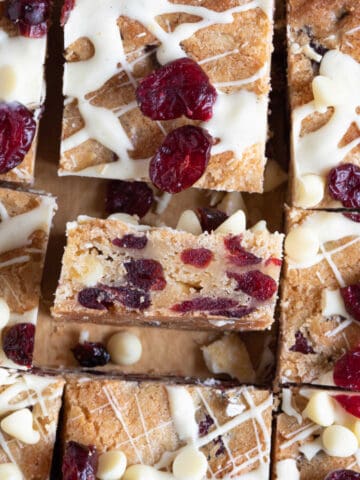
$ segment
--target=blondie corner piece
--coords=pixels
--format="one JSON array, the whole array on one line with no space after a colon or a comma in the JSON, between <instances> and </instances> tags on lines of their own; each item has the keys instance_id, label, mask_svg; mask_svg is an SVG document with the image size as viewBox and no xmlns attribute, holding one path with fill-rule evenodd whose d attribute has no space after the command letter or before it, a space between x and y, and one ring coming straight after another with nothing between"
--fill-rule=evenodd
<instances>
[{"instance_id":1,"label":"blondie corner piece","mask_svg":"<svg viewBox=\"0 0 360 480\"><path fill-rule=\"evenodd\" d=\"M0 188L0 312L2 341L0 351L0 366L4 366L16 368L31 368L35 329L37 318L42 273L51 222L56 206L55 199L48 196L7 189Z\"/></svg>"},{"instance_id":2,"label":"blondie corner piece","mask_svg":"<svg viewBox=\"0 0 360 480\"><path fill-rule=\"evenodd\" d=\"M194 186L216 190L262 192L267 130L267 114L273 23L273 1L220 0L215 2L193 0L178 2L166 0L159 2L148 0L144 2L113 0L103 1L100 10L95 0L77 0L64 27L65 41L65 52L63 137L61 151L60 175L82 175L108 178L148 180L150 161L168 133L190 121L183 117L174 120L156 121L144 116L136 104L135 91L141 79L168 62L187 57L198 63L208 76L218 94L212 119L206 122L194 121L209 132L215 140L211 153L211 158L204 174Z\"/></svg>"},{"instance_id":3,"label":"blondie corner piece","mask_svg":"<svg viewBox=\"0 0 360 480\"><path fill-rule=\"evenodd\" d=\"M74 458L79 449L85 453L93 446L87 467L92 465L94 472L105 469L109 451L116 451L127 458L127 468L124 475L125 480L145 478L162 478L170 480L175 478L169 471L176 473L176 478L182 478L183 469L188 468L189 478L231 478L246 479L255 478L268 479L271 430L272 395L267 390L258 390L251 387L240 387L228 389L212 387L176 385L171 384L126 382L114 380L88 379L70 381L66 387L65 398L64 440L63 479L67 480L67 467L74 464Z\"/></svg>"},{"instance_id":4,"label":"blondie corner piece","mask_svg":"<svg viewBox=\"0 0 360 480\"><path fill-rule=\"evenodd\" d=\"M0 130L3 135L0 142L0 181L6 181L29 184L33 183L39 122L42 108L45 98L44 73L44 65L46 56L48 20L50 12L50 1L46 0L40 3L33 0L29 0L25 9L23 3L18 0L6 0L0 2Z\"/></svg>"},{"instance_id":5,"label":"blondie corner piece","mask_svg":"<svg viewBox=\"0 0 360 480\"><path fill-rule=\"evenodd\" d=\"M0 478L4 479L45 480L49 479L58 422L58 417L62 401L64 382L60 377L50 377L16 373L0 368Z\"/></svg>"},{"instance_id":6,"label":"blondie corner piece","mask_svg":"<svg viewBox=\"0 0 360 480\"><path fill-rule=\"evenodd\" d=\"M277 416L274 452L272 470L274 480L287 480L291 479L306 480L341 480L358 478L360 471L359 455L360 395L341 391L312 389L304 388L288 388L281 390L282 402L281 411Z\"/></svg>"},{"instance_id":7,"label":"blondie corner piece","mask_svg":"<svg viewBox=\"0 0 360 480\"><path fill-rule=\"evenodd\" d=\"M360 342L360 313L358 300L360 293L360 219L359 214L349 214L338 212L326 212L291 209L287 213L287 236L285 240L285 265L282 283L280 356L279 361L279 382L308 383L334 385L333 374L334 366L345 353L358 346Z\"/></svg>"},{"instance_id":8,"label":"blondie corner piece","mask_svg":"<svg viewBox=\"0 0 360 480\"><path fill-rule=\"evenodd\" d=\"M360 13L358 0L288 0L288 77L292 115L292 201L294 206L305 208L360 208L359 190L360 186L360 132L359 128L360 82Z\"/></svg>"},{"instance_id":9,"label":"blondie corner piece","mask_svg":"<svg viewBox=\"0 0 360 480\"><path fill-rule=\"evenodd\" d=\"M278 233L271 234L266 230L255 231L247 230L239 235L214 233L197 235L165 227L155 228L127 223L111 218L105 220L79 216L79 220L68 224L67 232L68 240L62 262L63 266L52 314L57 318L72 320L84 320L102 323L167 326L171 328L237 330L260 330L272 326L281 265L283 236Z\"/></svg>"}]
</instances>

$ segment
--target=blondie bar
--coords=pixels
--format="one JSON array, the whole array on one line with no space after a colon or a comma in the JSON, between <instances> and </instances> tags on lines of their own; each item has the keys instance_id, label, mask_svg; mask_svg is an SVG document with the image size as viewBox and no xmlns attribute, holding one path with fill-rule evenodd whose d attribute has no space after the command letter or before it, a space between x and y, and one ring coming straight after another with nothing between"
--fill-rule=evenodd
<instances>
[{"instance_id":1,"label":"blondie bar","mask_svg":"<svg viewBox=\"0 0 360 480\"><path fill-rule=\"evenodd\" d=\"M236 236L230 233L195 234L163 227L156 228L132 224L113 218L104 220L87 217L79 217L78 221L69 223L67 229L68 240L63 259L62 271L57 290L53 312L54 317L70 320L83 320L104 323L150 325L192 329L257 330L267 328L272 324L282 256L282 235L278 233L270 234L266 229L246 230Z\"/></svg>"},{"instance_id":2,"label":"blondie bar","mask_svg":"<svg viewBox=\"0 0 360 480\"><path fill-rule=\"evenodd\" d=\"M0 326L1 332L0 365L18 368L26 368L31 366L35 331L40 293L40 285L49 232L56 203L52 197L8 189L0 188Z\"/></svg>"},{"instance_id":3,"label":"blondie bar","mask_svg":"<svg viewBox=\"0 0 360 480\"><path fill-rule=\"evenodd\" d=\"M306 208L360 208L360 135L359 126L360 104L360 14L358 0L288 0L288 71L292 120L292 201L295 206Z\"/></svg>"},{"instance_id":4,"label":"blondie bar","mask_svg":"<svg viewBox=\"0 0 360 480\"><path fill-rule=\"evenodd\" d=\"M171 479L178 478L200 479L205 478L268 478L271 428L272 395L267 390L257 390L252 387L222 388L145 382L141 383L104 379L81 378L68 382L65 393L63 440L65 445L62 470L64 480L70 479L69 472L86 470L101 479L115 471L124 479L157 478Z\"/></svg>"},{"instance_id":5,"label":"blondie bar","mask_svg":"<svg viewBox=\"0 0 360 480\"><path fill-rule=\"evenodd\" d=\"M264 150L267 134L267 113L270 61L272 46L272 0L172 1L168 0L139 2L114 0L103 1L100 8L95 0L77 0L72 8L64 8L65 59L64 86L65 104L64 109L60 175L83 175L109 178L146 180L151 179L169 172L171 162L163 166L165 151L169 146L178 153L182 147L192 150L190 138L212 151L197 173L198 182L194 177L190 183L197 187L217 190L262 192L265 160ZM192 160L187 176L194 175L197 158ZM168 175L167 182L160 182L160 187L173 188ZM204 115L198 114L199 103L205 107Z\"/></svg>"},{"instance_id":6,"label":"blondie bar","mask_svg":"<svg viewBox=\"0 0 360 480\"><path fill-rule=\"evenodd\" d=\"M285 263L281 303L281 329L279 371L280 382L311 383L334 385L332 375L334 365L345 352L357 346L360 341L360 312L359 308L360 288L360 268L359 264L360 248L360 218L358 214L348 214L340 212L326 212L291 209L287 213L287 236L285 242Z\"/></svg>"},{"instance_id":7,"label":"blondie bar","mask_svg":"<svg viewBox=\"0 0 360 480\"><path fill-rule=\"evenodd\" d=\"M34 175L34 166L36 151L37 135L42 105L45 98L44 75L44 65L46 53L48 20L50 13L50 0L41 1L29 0L25 3L20 0L5 0L0 3L0 158L0 180L11 181L21 183L32 183Z\"/></svg>"}]
</instances>

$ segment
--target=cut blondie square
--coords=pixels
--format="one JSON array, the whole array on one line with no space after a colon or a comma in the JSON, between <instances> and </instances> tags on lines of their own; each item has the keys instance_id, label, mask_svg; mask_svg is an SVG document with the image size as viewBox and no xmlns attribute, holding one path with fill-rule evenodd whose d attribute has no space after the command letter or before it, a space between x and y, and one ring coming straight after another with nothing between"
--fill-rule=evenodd
<instances>
[{"instance_id":1,"label":"cut blondie square","mask_svg":"<svg viewBox=\"0 0 360 480\"><path fill-rule=\"evenodd\" d=\"M164 154L165 144L161 147L165 137L179 154L180 145L189 144L189 132L197 131L207 145L211 134L211 152L196 179L191 180L196 187L216 190L261 192L263 188L263 176L265 161L264 149L267 135L267 111L273 23L273 0L251 1L238 0L200 1L189 0L180 2L171 0L137 2L116 0L103 1L100 9L95 0L77 0L72 10L64 10L65 55L63 136L61 150L60 175L81 175L121 179L149 180L149 167L151 158ZM147 98L155 110L149 113L142 102ZM203 117L195 111L202 104L206 111ZM172 179L167 181L162 189L171 188ZM154 82L164 87L153 92ZM193 163L189 175L195 174L195 168ZM189 83L194 89L187 91ZM153 73L149 80L144 78Z\"/></svg>"},{"instance_id":2,"label":"cut blondie square","mask_svg":"<svg viewBox=\"0 0 360 480\"><path fill-rule=\"evenodd\" d=\"M40 293L41 278L50 227L56 204L52 197L8 189L0 188L0 325L1 333L0 366L19 368L31 368L35 331Z\"/></svg>"},{"instance_id":3,"label":"cut blondie square","mask_svg":"<svg viewBox=\"0 0 360 480\"><path fill-rule=\"evenodd\" d=\"M61 405L64 382L60 377L50 377L16 373L5 369L0 369L0 425L1 429L0 436L0 479L5 480L9 479L20 480L49 480L58 421L58 417Z\"/></svg>"},{"instance_id":4,"label":"cut blondie square","mask_svg":"<svg viewBox=\"0 0 360 480\"><path fill-rule=\"evenodd\" d=\"M241 234L223 233L203 233L198 235L165 227L151 227L130 223L111 217L106 220L80 216L77 222L70 222L67 227L68 240L63 258L61 275L52 312L55 318L103 323L149 325L206 330L258 330L270 327L273 321L282 254L282 235L278 233L271 234L265 229L244 230ZM229 218L220 228L225 228Z\"/></svg>"},{"instance_id":5,"label":"cut blondie square","mask_svg":"<svg viewBox=\"0 0 360 480\"><path fill-rule=\"evenodd\" d=\"M334 385L333 371L344 354L356 348L360 342L360 221L359 214L350 213L310 211L291 209L287 213L287 236L285 242L285 265L282 291L280 324L281 328L279 370L280 382L311 383Z\"/></svg>"},{"instance_id":6,"label":"cut blondie square","mask_svg":"<svg viewBox=\"0 0 360 480\"><path fill-rule=\"evenodd\" d=\"M85 468L100 479L113 472L125 480L149 478L170 480L184 478L200 479L209 478L269 479L269 461L271 430L272 396L267 390L258 390L252 387L223 388L142 382L126 382L117 380L85 378L71 381L66 385L64 410L65 414L63 429L64 453L62 468L64 480L72 478L69 474L71 467L80 474Z\"/></svg>"},{"instance_id":7,"label":"cut blondie square","mask_svg":"<svg viewBox=\"0 0 360 480\"><path fill-rule=\"evenodd\" d=\"M355 480L359 478L360 470L359 455L360 395L342 391L314 389L304 388L285 388L282 392L282 406L276 422L275 449L273 459L273 478L277 480L297 479L302 480Z\"/></svg>"},{"instance_id":8,"label":"cut blondie square","mask_svg":"<svg viewBox=\"0 0 360 480\"><path fill-rule=\"evenodd\" d=\"M34 168L39 120L43 103L45 99L44 74L44 64L46 55L47 39L47 25L50 12L50 0L45 0L41 2L30 0L25 5L19 0L8 0L0 2L0 130L2 134L0 141L0 181L8 181L20 183L32 183L34 178Z\"/></svg>"},{"instance_id":9,"label":"cut blondie square","mask_svg":"<svg viewBox=\"0 0 360 480\"><path fill-rule=\"evenodd\" d=\"M359 128L360 102L360 14L358 0L288 0L288 76L292 117L292 201L294 206L305 208L360 208L360 132Z\"/></svg>"}]
</instances>

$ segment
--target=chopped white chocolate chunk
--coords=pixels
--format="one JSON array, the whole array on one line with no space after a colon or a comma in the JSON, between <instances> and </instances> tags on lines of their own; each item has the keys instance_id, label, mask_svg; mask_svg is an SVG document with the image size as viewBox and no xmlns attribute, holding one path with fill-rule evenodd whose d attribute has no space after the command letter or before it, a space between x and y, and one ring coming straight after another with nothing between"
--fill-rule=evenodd
<instances>
[{"instance_id":1,"label":"chopped white chocolate chunk","mask_svg":"<svg viewBox=\"0 0 360 480\"><path fill-rule=\"evenodd\" d=\"M131 465L126 471L121 480L174 480L174 478L170 473L160 471L153 467L145 465Z\"/></svg>"},{"instance_id":2,"label":"chopped white chocolate chunk","mask_svg":"<svg viewBox=\"0 0 360 480\"><path fill-rule=\"evenodd\" d=\"M357 438L353 432L349 429L343 426L339 425L331 425L325 429L322 435L322 439L323 445L327 454L331 456L342 457L348 457L355 454L359 446Z\"/></svg>"},{"instance_id":3,"label":"chopped white chocolate chunk","mask_svg":"<svg viewBox=\"0 0 360 480\"><path fill-rule=\"evenodd\" d=\"M135 334L128 332L124 331L115 334L110 338L107 344L107 348L109 352L112 362L119 365L130 365L134 364L140 360L142 353L142 345L140 340Z\"/></svg>"},{"instance_id":4,"label":"chopped white chocolate chunk","mask_svg":"<svg viewBox=\"0 0 360 480\"><path fill-rule=\"evenodd\" d=\"M4 328L7 324L9 322L10 316L10 310L8 305L4 298L0 298L0 329Z\"/></svg>"},{"instance_id":5,"label":"chopped white chocolate chunk","mask_svg":"<svg viewBox=\"0 0 360 480\"><path fill-rule=\"evenodd\" d=\"M247 210L242 194L239 192L227 192L224 197L219 204L217 208L223 211L228 215L233 215L236 211L241 210L246 214Z\"/></svg>"},{"instance_id":6,"label":"chopped white chocolate chunk","mask_svg":"<svg viewBox=\"0 0 360 480\"><path fill-rule=\"evenodd\" d=\"M323 391L315 392L311 397L303 413L303 415L311 420L318 425L325 427L327 427L333 424L335 420L335 410L334 406L333 401L328 393Z\"/></svg>"},{"instance_id":7,"label":"chopped white chocolate chunk","mask_svg":"<svg viewBox=\"0 0 360 480\"><path fill-rule=\"evenodd\" d=\"M181 215L178 221L176 228L178 230L182 230L195 235L198 235L202 233L202 230L200 222L196 214L191 210L185 210Z\"/></svg>"},{"instance_id":8,"label":"chopped white chocolate chunk","mask_svg":"<svg viewBox=\"0 0 360 480\"><path fill-rule=\"evenodd\" d=\"M96 476L100 480L119 480L124 474L126 469L127 461L125 454L121 451L113 450L104 453L99 456L97 472Z\"/></svg>"},{"instance_id":9,"label":"chopped white chocolate chunk","mask_svg":"<svg viewBox=\"0 0 360 480\"><path fill-rule=\"evenodd\" d=\"M173 464L173 474L177 480L200 480L205 477L208 465L205 455L194 447L192 446L184 447L176 457Z\"/></svg>"},{"instance_id":10,"label":"chopped white chocolate chunk","mask_svg":"<svg viewBox=\"0 0 360 480\"><path fill-rule=\"evenodd\" d=\"M246 218L245 214L242 210L238 210L220 225L215 231L215 233L221 233L225 234L230 233L236 235L242 233L246 230Z\"/></svg>"},{"instance_id":11,"label":"chopped white chocolate chunk","mask_svg":"<svg viewBox=\"0 0 360 480\"><path fill-rule=\"evenodd\" d=\"M322 305L322 316L328 317L334 315L340 315L346 318L350 317L345 308L345 305L343 300L339 289L335 290L325 289L322 292L321 307Z\"/></svg>"},{"instance_id":12,"label":"chopped white chocolate chunk","mask_svg":"<svg viewBox=\"0 0 360 480\"><path fill-rule=\"evenodd\" d=\"M108 218L109 219L119 220L125 223L136 225L140 224L139 223L139 217L138 217L135 215L131 215L123 213L113 213L115 214L111 214Z\"/></svg>"},{"instance_id":13,"label":"chopped white chocolate chunk","mask_svg":"<svg viewBox=\"0 0 360 480\"><path fill-rule=\"evenodd\" d=\"M226 335L207 346L202 348L204 359L208 369L213 373L217 374L221 373L225 373L244 382L253 382L255 379L255 371L253 367L246 347L238 334L231 334L230 335Z\"/></svg>"},{"instance_id":14,"label":"chopped white chocolate chunk","mask_svg":"<svg viewBox=\"0 0 360 480\"><path fill-rule=\"evenodd\" d=\"M289 458L277 462L276 465L276 476L277 480L299 480L300 478L300 473L298 469L296 464L296 460L291 458Z\"/></svg>"},{"instance_id":15,"label":"chopped white chocolate chunk","mask_svg":"<svg viewBox=\"0 0 360 480\"><path fill-rule=\"evenodd\" d=\"M249 229L253 232L264 231L268 231L267 224L265 220L261 220L258 222Z\"/></svg>"},{"instance_id":16,"label":"chopped white chocolate chunk","mask_svg":"<svg viewBox=\"0 0 360 480\"><path fill-rule=\"evenodd\" d=\"M337 83L331 78L322 75L318 75L313 79L312 84L312 88L314 97L315 107L320 111L324 111L327 107L334 106L341 104L344 100L344 93L341 84Z\"/></svg>"},{"instance_id":17,"label":"chopped white chocolate chunk","mask_svg":"<svg viewBox=\"0 0 360 480\"><path fill-rule=\"evenodd\" d=\"M317 236L310 228L304 227L297 227L290 231L285 240L285 251L291 261L300 263L305 262L314 258L319 250L320 244L319 240Z\"/></svg>"},{"instance_id":18,"label":"chopped white chocolate chunk","mask_svg":"<svg viewBox=\"0 0 360 480\"><path fill-rule=\"evenodd\" d=\"M1 424L0 422L1 429L9 435L17 439L26 444L36 444L40 440L40 436L39 432L33 429L33 418L32 414L30 410L25 408L14 412L2 419Z\"/></svg>"},{"instance_id":19,"label":"chopped white chocolate chunk","mask_svg":"<svg viewBox=\"0 0 360 480\"><path fill-rule=\"evenodd\" d=\"M23 476L18 466L13 463L3 463L5 464L0 464L0 479L3 480L23 480Z\"/></svg>"},{"instance_id":20,"label":"chopped white chocolate chunk","mask_svg":"<svg viewBox=\"0 0 360 480\"><path fill-rule=\"evenodd\" d=\"M84 285L88 287L92 287L96 285L100 281L104 274L104 270L102 264L95 256L91 255L83 255L79 260L77 264L73 265L73 274L75 278L79 279Z\"/></svg>"},{"instance_id":21,"label":"chopped white chocolate chunk","mask_svg":"<svg viewBox=\"0 0 360 480\"><path fill-rule=\"evenodd\" d=\"M296 190L295 201L296 206L304 208L310 208L315 206L323 200L325 189L325 178L318 175L312 174L307 174L299 178L298 181Z\"/></svg>"}]
</instances>

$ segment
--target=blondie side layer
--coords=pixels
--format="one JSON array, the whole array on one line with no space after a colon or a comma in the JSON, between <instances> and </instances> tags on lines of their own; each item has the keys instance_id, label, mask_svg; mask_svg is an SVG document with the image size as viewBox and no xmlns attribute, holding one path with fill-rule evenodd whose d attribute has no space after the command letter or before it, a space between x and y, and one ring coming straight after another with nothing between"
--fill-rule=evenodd
<instances>
[{"instance_id":1,"label":"blondie side layer","mask_svg":"<svg viewBox=\"0 0 360 480\"><path fill-rule=\"evenodd\" d=\"M263 176L265 161L264 149L267 135L267 113L270 61L272 47L273 1L219 0L184 1L138 2L114 0L103 1L100 9L95 0L77 0L64 27L65 49L63 140L61 150L60 175L81 175L122 179L148 179L149 161L170 131L185 124L201 124L215 140L210 161L204 174L194 186L216 190L261 192L263 188ZM190 121L182 117L176 120L154 121L142 114L137 106L135 92L140 80L164 64L187 56L201 66L218 92L213 118L208 122Z\"/></svg>"}]
</instances>

